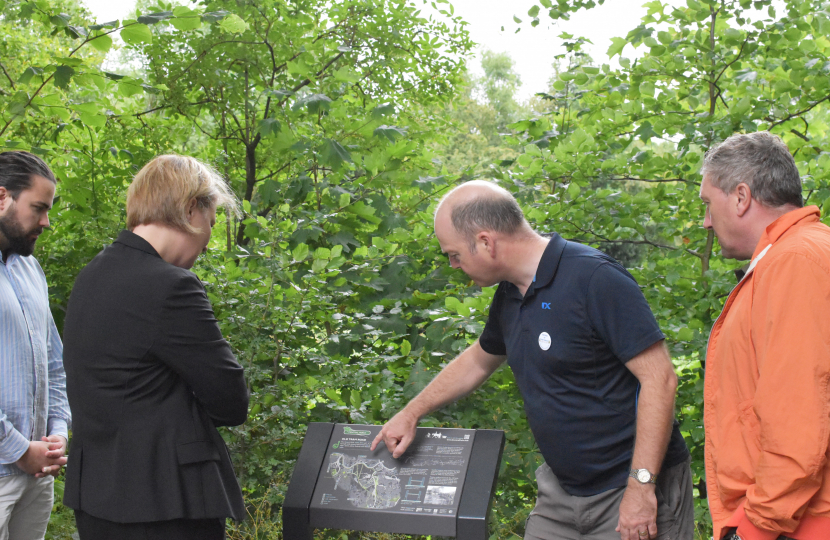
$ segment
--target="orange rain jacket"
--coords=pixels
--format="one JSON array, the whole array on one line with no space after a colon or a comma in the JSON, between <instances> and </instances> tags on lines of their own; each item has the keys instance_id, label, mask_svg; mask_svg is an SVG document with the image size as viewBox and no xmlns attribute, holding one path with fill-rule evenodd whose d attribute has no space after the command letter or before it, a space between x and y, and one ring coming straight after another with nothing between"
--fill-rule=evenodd
<instances>
[{"instance_id":1,"label":"orange rain jacket","mask_svg":"<svg viewBox=\"0 0 830 540\"><path fill-rule=\"evenodd\" d=\"M819 222L819 208L812 206L789 212L768 226L757 247L747 274L732 292L712 330L707 352L704 397L705 452L708 499L714 525L714 539L720 539L725 527L738 527L738 534L745 540L773 540L781 534L801 540L830 540L830 469L827 458L830 429L830 229Z\"/></svg>"}]
</instances>

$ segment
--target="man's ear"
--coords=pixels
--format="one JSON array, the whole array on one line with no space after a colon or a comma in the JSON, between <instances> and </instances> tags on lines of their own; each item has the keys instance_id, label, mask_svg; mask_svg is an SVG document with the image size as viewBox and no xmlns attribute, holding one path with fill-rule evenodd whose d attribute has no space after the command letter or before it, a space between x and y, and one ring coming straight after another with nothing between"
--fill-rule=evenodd
<instances>
[{"instance_id":1,"label":"man's ear","mask_svg":"<svg viewBox=\"0 0 830 540\"><path fill-rule=\"evenodd\" d=\"M751 189L747 184L743 182L737 185L734 191L736 196L735 207L738 217L743 217L752 205L752 196Z\"/></svg>"},{"instance_id":2,"label":"man's ear","mask_svg":"<svg viewBox=\"0 0 830 540\"><path fill-rule=\"evenodd\" d=\"M491 258L495 258L496 254L496 237L492 232L488 231L480 231L476 236L477 244L484 249L485 249Z\"/></svg>"},{"instance_id":3,"label":"man's ear","mask_svg":"<svg viewBox=\"0 0 830 540\"><path fill-rule=\"evenodd\" d=\"M4 187L0 187L0 211L5 211L8 206L11 202L13 200L10 192Z\"/></svg>"}]
</instances>

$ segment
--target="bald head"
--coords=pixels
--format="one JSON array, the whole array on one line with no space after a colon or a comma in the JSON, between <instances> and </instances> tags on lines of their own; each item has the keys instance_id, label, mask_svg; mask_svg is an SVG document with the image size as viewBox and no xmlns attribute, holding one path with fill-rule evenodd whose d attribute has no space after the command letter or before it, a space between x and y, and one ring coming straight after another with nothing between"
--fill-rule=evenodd
<instances>
[{"instance_id":1,"label":"bald head","mask_svg":"<svg viewBox=\"0 0 830 540\"><path fill-rule=\"evenodd\" d=\"M531 231L516 200L509 192L493 183L480 180L475 180L460 185L447 194L440 202L435 213L436 227L448 217L454 229L468 241L471 251L475 253L476 235L485 230L510 235Z\"/></svg>"}]
</instances>

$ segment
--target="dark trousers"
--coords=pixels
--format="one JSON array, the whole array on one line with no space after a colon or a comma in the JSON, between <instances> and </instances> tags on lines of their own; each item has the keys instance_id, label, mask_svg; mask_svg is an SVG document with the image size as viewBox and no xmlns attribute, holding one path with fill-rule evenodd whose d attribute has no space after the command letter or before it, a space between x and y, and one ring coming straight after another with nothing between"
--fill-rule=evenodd
<instances>
[{"instance_id":1,"label":"dark trousers","mask_svg":"<svg viewBox=\"0 0 830 540\"><path fill-rule=\"evenodd\" d=\"M74 510L80 540L223 540L225 536L225 519L179 519L167 521L136 523L118 523L105 520L92 516L80 510Z\"/></svg>"}]
</instances>

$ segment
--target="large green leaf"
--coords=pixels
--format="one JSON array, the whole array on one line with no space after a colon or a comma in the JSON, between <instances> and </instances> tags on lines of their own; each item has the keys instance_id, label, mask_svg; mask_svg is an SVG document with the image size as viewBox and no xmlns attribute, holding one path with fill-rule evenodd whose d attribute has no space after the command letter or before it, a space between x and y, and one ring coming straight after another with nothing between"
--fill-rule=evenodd
<instances>
[{"instance_id":1,"label":"large green leaf","mask_svg":"<svg viewBox=\"0 0 830 540\"><path fill-rule=\"evenodd\" d=\"M376 136L385 138L394 143L397 138L401 137L405 137L407 132L407 127L402 127L404 128L393 126L381 125L374 130L373 133Z\"/></svg>"},{"instance_id":2,"label":"large green leaf","mask_svg":"<svg viewBox=\"0 0 830 540\"><path fill-rule=\"evenodd\" d=\"M334 140L328 138L324 138L319 150L321 160L324 164L329 165L335 168L339 168L344 162L352 162L351 154L341 144Z\"/></svg>"},{"instance_id":3,"label":"large green leaf","mask_svg":"<svg viewBox=\"0 0 830 540\"><path fill-rule=\"evenodd\" d=\"M628 42L627 39L619 37L611 37L611 45L607 51L608 58L612 58L617 55L621 55L623 49Z\"/></svg>"},{"instance_id":4,"label":"large green leaf","mask_svg":"<svg viewBox=\"0 0 830 540\"><path fill-rule=\"evenodd\" d=\"M143 43L151 43L153 38L150 28L146 24L138 23L134 23L121 29L120 35L124 42L130 45L137 45Z\"/></svg>"},{"instance_id":5,"label":"large green leaf","mask_svg":"<svg viewBox=\"0 0 830 540\"><path fill-rule=\"evenodd\" d=\"M232 13L223 18L219 24L219 27L224 31L230 33L244 33L249 27L248 23L236 14Z\"/></svg>"},{"instance_id":6,"label":"large green leaf","mask_svg":"<svg viewBox=\"0 0 830 540\"><path fill-rule=\"evenodd\" d=\"M172 11L163 11L161 12L155 12L138 17L137 21L142 24L149 25L157 24L158 23L171 18L174 16Z\"/></svg>"},{"instance_id":7,"label":"large green leaf","mask_svg":"<svg viewBox=\"0 0 830 540\"><path fill-rule=\"evenodd\" d=\"M89 45L101 52L105 53L109 51L112 46L113 42L112 38L109 35L103 34L93 38L89 41Z\"/></svg>"},{"instance_id":8,"label":"large green leaf","mask_svg":"<svg viewBox=\"0 0 830 540\"><path fill-rule=\"evenodd\" d=\"M75 69L69 66L61 65L56 67L54 74L54 82L56 86L63 88L67 88L73 75L75 75Z\"/></svg>"}]
</instances>

